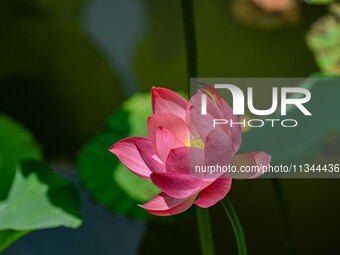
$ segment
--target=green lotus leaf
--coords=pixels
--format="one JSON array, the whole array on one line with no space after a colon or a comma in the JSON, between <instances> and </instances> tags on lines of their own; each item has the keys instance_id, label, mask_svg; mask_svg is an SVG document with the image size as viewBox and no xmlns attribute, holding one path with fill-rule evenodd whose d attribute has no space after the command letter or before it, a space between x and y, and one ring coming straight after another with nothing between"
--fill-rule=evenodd
<instances>
[{"instance_id":1,"label":"green lotus leaf","mask_svg":"<svg viewBox=\"0 0 340 255\"><path fill-rule=\"evenodd\" d=\"M18 123L14 121L3 115L0 115L0 177L0 201L6 199L9 190L12 182L14 178L17 165L20 160L27 159L41 159L41 154L39 149L31 134L23 127Z\"/></svg>"},{"instance_id":2,"label":"green lotus leaf","mask_svg":"<svg viewBox=\"0 0 340 255\"><path fill-rule=\"evenodd\" d=\"M80 202L77 189L73 183L55 175L51 169L43 163L35 160L26 160L21 163L16 171L15 176L10 191L6 200L0 202L0 252L7 247L13 242L24 235L32 231L51 228L62 227L76 228L81 225Z\"/></svg>"},{"instance_id":3,"label":"green lotus leaf","mask_svg":"<svg viewBox=\"0 0 340 255\"><path fill-rule=\"evenodd\" d=\"M159 193L159 189L151 182L138 177L133 174L123 165L118 160L108 149L111 145L120 140L129 136L147 136L147 117L152 115L150 93L146 94L136 94L125 102L122 106L109 120L103 131L84 147L79 156L78 161L78 168L80 179L85 187L96 201L104 205L114 213L122 213L134 218L153 219L157 218L148 213L137 205L146 202Z\"/></svg>"},{"instance_id":4,"label":"green lotus leaf","mask_svg":"<svg viewBox=\"0 0 340 255\"><path fill-rule=\"evenodd\" d=\"M326 75L335 75L340 76L340 20L339 22L340 15L340 3L329 6L331 13L317 21L312 27L307 36L307 43L310 48L313 52L317 63L321 71Z\"/></svg>"}]
</instances>

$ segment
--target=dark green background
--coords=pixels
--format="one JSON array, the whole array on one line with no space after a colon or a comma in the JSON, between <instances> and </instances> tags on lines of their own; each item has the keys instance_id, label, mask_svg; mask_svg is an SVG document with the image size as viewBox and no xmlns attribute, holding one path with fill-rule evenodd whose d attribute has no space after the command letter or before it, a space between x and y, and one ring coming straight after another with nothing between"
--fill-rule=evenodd
<instances>
[{"instance_id":1,"label":"dark green background","mask_svg":"<svg viewBox=\"0 0 340 255\"><path fill-rule=\"evenodd\" d=\"M1 0L0 5L0 112L4 113L21 123L33 133L39 143L46 158L53 163L64 163L61 172L74 179L75 159L82 146L99 132L108 118L126 98L138 92L149 92L152 86L161 86L187 92L187 83L183 34L179 1L139 0L118 1L100 0L85 1L77 0ZM300 9L301 20L296 24L286 24L268 29L258 27L255 19L253 26L245 24L232 12L231 1L227 0L194 1L198 39L199 76L204 77L306 77L318 70L312 54L306 46L305 37L313 22L326 12L325 8L303 4ZM92 254L134 254L135 250L140 250L139 254L199 254L199 241L194 217L174 223L130 221L121 216L112 216L89 201L83 192L85 225L77 231L44 231L35 233L22 239L7 251L5 255L24 254ZM338 196L340 189L339 180L281 180L289 208L297 254L338 254L340 205ZM243 224L249 247L249 254L283 254L284 242L283 237L284 225L271 181L267 180L235 181L230 196ZM212 219L217 250L217 254L236 254L235 240L229 223L220 205L212 208ZM339 136L333 135L325 141L325 147L332 143L331 153L323 151L318 157L325 161L325 153L338 160L339 154L338 145L333 143Z\"/></svg>"}]
</instances>

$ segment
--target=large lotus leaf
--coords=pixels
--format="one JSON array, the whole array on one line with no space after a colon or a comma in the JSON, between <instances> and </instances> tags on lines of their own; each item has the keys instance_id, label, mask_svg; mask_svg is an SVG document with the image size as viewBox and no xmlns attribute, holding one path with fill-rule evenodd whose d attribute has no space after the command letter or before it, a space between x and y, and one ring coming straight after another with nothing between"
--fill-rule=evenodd
<instances>
[{"instance_id":1,"label":"large lotus leaf","mask_svg":"<svg viewBox=\"0 0 340 255\"><path fill-rule=\"evenodd\" d=\"M80 178L83 184L95 200L109 208L113 213L122 213L132 217L148 219L155 218L136 205L146 202L160 191L151 182L140 178L128 171L125 166L120 163L115 155L108 151L108 148L114 143L129 136L147 136L147 117L151 115L151 101L150 94L137 94L125 102L122 106L110 119L105 129L99 134L81 151L78 162L78 169Z\"/></svg>"},{"instance_id":2,"label":"large lotus leaf","mask_svg":"<svg viewBox=\"0 0 340 255\"><path fill-rule=\"evenodd\" d=\"M307 36L307 41L308 45L315 55L316 61L323 72L328 75L340 75L340 19L340 4L338 3L330 6L331 13L317 21L312 27L310 31Z\"/></svg>"},{"instance_id":3,"label":"large lotus leaf","mask_svg":"<svg viewBox=\"0 0 340 255\"><path fill-rule=\"evenodd\" d=\"M274 129L270 124L259 128L253 128L243 136L242 151L255 151L262 150L272 155L272 160L273 164L283 164L288 165L292 163L300 164L310 162L317 154L323 150L323 142L327 135L332 134L339 138L340 130L340 111L339 98L340 92L339 79L335 78L320 78L314 77L306 80L302 85L311 91L312 98L306 105L312 116L304 116L298 108L291 108L285 117L279 115L269 117L275 119L294 119L298 121L298 126L291 128L285 128L280 125L275 125Z\"/></svg>"},{"instance_id":4,"label":"large lotus leaf","mask_svg":"<svg viewBox=\"0 0 340 255\"><path fill-rule=\"evenodd\" d=\"M211 0L208 5L202 1L195 1L194 5L195 13L195 22L197 30L198 46L199 77L306 77L317 70L311 53L306 46L304 38L312 21L320 10L316 9L306 9L306 20L295 26L287 27L272 31L254 29L244 25L237 21L231 9L232 1ZM149 27L138 50L135 66L138 81L143 91L147 91L153 86L164 86L174 89L185 90L187 86L184 45L181 10L179 1L167 1L147 0L147 6Z\"/></svg>"},{"instance_id":5,"label":"large lotus leaf","mask_svg":"<svg viewBox=\"0 0 340 255\"><path fill-rule=\"evenodd\" d=\"M80 203L77 189L74 184L55 175L51 169L41 162L33 160L24 160L18 168L8 196L6 200L0 202L0 251L4 249L11 243L25 234L31 231L50 228L61 227L77 228L81 225Z\"/></svg>"},{"instance_id":6,"label":"large lotus leaf","mask_svg":"<svg viewBox=\"0 0 340 255\"><path fill-rule=\"evenodd\" d=\"M16 167L19 161L25 159L40 159L41 157L40 151L37 145L31 135L24 127L3 115L0 115L0 177L0 202L6 198L15 174Z\"/></svg>"},{"instance_id":7,"label":"large lotus leaf","mask_svg":"<svg viewBox=\"0 0 340 255\"><path fill-rule=\"evenodd\" d=\"M154 196L158 191L151 183L135 176L128 171L108 149L114 143L123 138L134 135L147 135L147 117L151 115L151 102L149 93L144 95L137 95L126 101L120 109L110 118L106 127L103 132L98 135L80 152L78 168L80 178L85 186L90 192L94 199L110 208L114 212L120 212L137 218L149 216L145 211L137 206L137 204L144 202Z\"/></svg>"},{"instance_id":8,"label":"large lotus leaf","mask_svg":"<svg viewBox=\"0 0 340 255\"><path fill-rule=\"evenodd\" d=\"M30 129L44 146L48 155L70 157L76 148L97 131L111 114L111 110L120 105L123 99L123 95L120 82L102 53L95 46L85 33L82 22L85 1L81 0L73 1L51 1L35 0L31 1L13 0L5 0L0 2L0 34L3 35L0 44L0 91L0 110L13 116Z\"/></svg>"}]
</instances>

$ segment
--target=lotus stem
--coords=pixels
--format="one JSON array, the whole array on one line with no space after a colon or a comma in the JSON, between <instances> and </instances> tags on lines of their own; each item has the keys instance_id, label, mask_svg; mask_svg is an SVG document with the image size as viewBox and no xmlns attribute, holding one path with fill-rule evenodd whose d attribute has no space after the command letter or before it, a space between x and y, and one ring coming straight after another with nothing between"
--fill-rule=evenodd
<instances>
[{"instance_id":1,"label":"lotus stem","mask_svg":"<svg viewBox=\"0 0 340 255\"><path fill-rule=\"evenodd\" d=\"M225 197L221 202L231 223L235 236L237 244L238 254L239 255L247 255L247 249L246 242L243 230L239 219L237 213L228 197Z\"/></svg>"}]
</instances>

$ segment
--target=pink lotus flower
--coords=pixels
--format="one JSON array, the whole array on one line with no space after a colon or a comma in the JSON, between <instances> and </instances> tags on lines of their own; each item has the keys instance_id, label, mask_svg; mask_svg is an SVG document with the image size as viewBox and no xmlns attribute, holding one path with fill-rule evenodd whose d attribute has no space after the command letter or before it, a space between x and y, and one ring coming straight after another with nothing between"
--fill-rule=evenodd
<instances>
[{"instance_id":1,"label":"pink lotus flower","mask_svg":"<svg viewBox=\"0 0 340 255\"><path fill-rule=\"evenodd\" d=\"M211 207L226 196L231 188L232 178L256 178L260 173L248 173L243 174L217 173L213 174L205 173L194 173L194 166L206 166L251 165L264 166L270 163L271 157L264 152L257 152L235 155L241 144L242 133L239 125L221 125L213 127L213 119L232 119L234 122L238 120L227 103L215 94L207 100L208 115L201 115L201 96L203 92L199 91L189 102L174 92L164 88L152 88L152 104L153 114L148 120L148 137L129 137L114 144L110 149L130 171L142 178L152 181L161 191L157 196L141 206L150 213L159 216L167 216L182 213L194 204L203 208Z\"/></svg>"}]
</instances>

